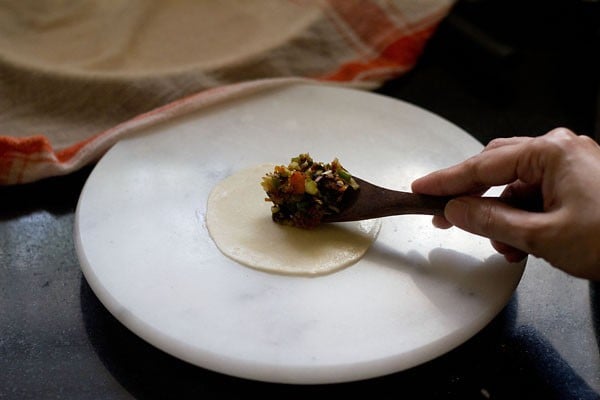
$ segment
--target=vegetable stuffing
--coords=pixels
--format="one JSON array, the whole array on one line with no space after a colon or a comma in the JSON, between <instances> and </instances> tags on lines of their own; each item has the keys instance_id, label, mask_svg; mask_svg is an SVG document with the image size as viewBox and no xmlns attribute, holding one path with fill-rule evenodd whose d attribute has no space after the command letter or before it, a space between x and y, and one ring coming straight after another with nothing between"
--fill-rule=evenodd
<instances>
[{"instance_id":1,"label":"vegetable stuffing","mask_svg":"<svg viewBox=\"0 0 600 400\"><path fill-rule=\"evenodd\" d=\"M273 203L271 209L273 222L308 229L312 229L319 225L325 216L339 214L343 202L344 194L349 190L358 190L359 186L350 173L344 169L337 158L329 163L315 162L307 152L292 158L287 166L282 165L276 166L272 172L268 172L262 179L261 184L267 195L265 200Z\"/></svg>"}]
</instances>

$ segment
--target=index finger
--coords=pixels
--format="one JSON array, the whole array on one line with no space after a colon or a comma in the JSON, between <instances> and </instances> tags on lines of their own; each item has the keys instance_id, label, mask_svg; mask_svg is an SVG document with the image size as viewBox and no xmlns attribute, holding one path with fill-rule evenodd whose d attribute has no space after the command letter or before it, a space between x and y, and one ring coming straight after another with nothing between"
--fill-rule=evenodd
<instances>
[{"instance_id":1,"label":"index finger","mask_svg":"<svg viewBox=\"0 0 600 400\"><path fill-rule=\"evenodd\" d=\"M433 172L412 182L412 190L417 193L444 196L482 192L493 186L503 185L515 181L517 177L517 169L522 147L521 143L515 143L489 149L466 160L454 166Z\"/></svg>"}]
</instances>

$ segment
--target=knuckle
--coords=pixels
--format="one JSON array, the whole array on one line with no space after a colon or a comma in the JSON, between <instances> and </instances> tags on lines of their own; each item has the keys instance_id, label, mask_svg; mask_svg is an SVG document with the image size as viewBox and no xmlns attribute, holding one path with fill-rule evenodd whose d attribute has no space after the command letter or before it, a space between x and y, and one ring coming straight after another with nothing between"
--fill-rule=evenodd
<instances>
[{"instance_id":1,"label":"knuckle","mask_svg":"<svg viewBox=\"0 0 600 400\"><path fill-rule=\"evenodd\" d=\"M541 137L545 151L548 151L555 155L569 153L579 148L589 147L590 145L598 146L597 142L589 136L576 134L571 130L564 128L558 128Z\"/></svg>"},{"instance_id":2,"label":"knuckle","mask_svg":"<svg viewBox=\"0 0 600 400\"><path fill-rule=\"evenodd\" d=\"M481 157L479 154L474 156L470 157L464 161L464 167L468 174L471 181L475 183L480 183L480 163Z\"/></svg>"},{"instance_id":3,"label":"knuckle","mask_svg":"<svg viewBox=\"0 0 600 400\"><path fill-rule=\"evenodd\" d=\"M484 155L479 154L469 158L465 161L465 165L469 175L468 177L470 181L473 185L472 192L477 192L482 189L488 187L485 183L488 176L487 170L486 159Z\"/></svg>"},{"instance_id":4,"label":"knuckle","mask_svg":"<svg viewBox=\"0 0 600 400\"><path fill-rule=\"evenodd\" d=\"M493 236L492 233L496 224L496 214L494 205L489 202L482 202L478 210L478 217L474 218L477 222L477 230L482 234L489 237Z\"/></svg>"},{"instance_id":5,"label":"knuckle","mask_svg":"<svg viewBox=\"0 0 600 400\"><path fill-rule=\"evenodd\" d=\"M589 136L585 135L580 135L578 138L582 145L586 147L591 146L597 146L598 144L594 139Z\"/></svg>"},{"instance_id":6,"label":"knuckle","mask_svg":"<svg viewBox=\"0 0 600 400\"><path fill-rule=\"evenodd\" d=\"M567 128L561 127L559 127L552 130L542 137L548 137L557 140L570 140L576 138L577 136L574 132Z\"/></svg>"},{"instance_id":7,"label":"knuckle","mask_svg":"<svg viewBox=\"0 0 600 400\"><path fill-rule=\"evenodd\" d=\"M506 141L506 139L502 138L494 138L485 146L485 150L487 150L500 147L503 146Z\"/></svg>"},{"instance_id":8,"label":"knuckle","mask_svg":"<svg viewBox=\"0 0 600 400\"><path fill-rule=\"evenodd\" d=\"M533 153L530 154L536 161L531 164L542 167L544 163L543 160L550 159L559 159L569 152L579 144L579 137L569 130L565 128L557 128L544 135L537 138L532 145Z\"/></svg>"}]
</instances>

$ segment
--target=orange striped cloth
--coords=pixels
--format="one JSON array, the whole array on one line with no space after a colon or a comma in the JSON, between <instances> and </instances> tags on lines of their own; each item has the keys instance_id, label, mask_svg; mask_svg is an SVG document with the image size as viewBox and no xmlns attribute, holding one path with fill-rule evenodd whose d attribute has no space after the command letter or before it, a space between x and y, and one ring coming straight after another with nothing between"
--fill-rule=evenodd
<instances>
[{"instance_id":1,"label":"orange striped cloth","mask_svg":"<svg viewBox=\"0 0 600 400\"><path fill-rule=\"evenodd\" d=\"M87 78L85 74L48 70L40 71L25 63L7 62L0 52L0 175L0 185L21 184L70 173L97 160L120 139L147 126L220 102L256 91L307 80L342 84L369 89L377 87L386 80L399 76L414 67L427 41L453 5L453 0L338 0L318 1L288 0L298 7L318 7L319 17L292 39L230 67L221 65L218 69L192 69L179 75L171 73L141 78L130 75L116 77L101 73Z\"/></svg>"}]
</instances>

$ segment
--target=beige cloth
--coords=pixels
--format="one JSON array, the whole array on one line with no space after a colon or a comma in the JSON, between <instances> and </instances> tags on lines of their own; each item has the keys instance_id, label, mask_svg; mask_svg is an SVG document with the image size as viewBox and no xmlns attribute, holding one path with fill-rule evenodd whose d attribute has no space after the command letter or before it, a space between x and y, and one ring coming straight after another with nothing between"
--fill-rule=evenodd
<instances>
[{"instance_id":1,"label":"beige cloth","mask_svg":"<svg viewBox=\"0 0 600 400\"><path fill-rule=\"evenodd\" d=\"M261 66L260 56L269 49L282 45L302 31L321 14L319 7L301 5L281 0L207 0L73 0L35 0L21 1L5 0L0 5L0 134L23 136L39 133L51 136L56 147L63 147L72 143L71 131L80 137L99 132L140 113L201 89L244 79L271 75L266 66ZM243 63L245 71L237 70Z\"/></svg>"},{"instance_id":2,"label":"beige cloth","mask_svg":"<svg viewBox=\"0 0 600 400\"><path fill-rule=\"evenodd\" d=\"M16 172L13 160L25 157L34 149L56 152L57 160L45 161L44 156L35 155L44 162L63 162L65 157L58 153L82 142L140 114L207 88L266 78L303 77L339 82L361 87L372 88L411 69L416 62L427 40L453 4L452 0L140 0L0 0L0 183L19 183L38 179L45 175ZM19 139L41 134L48 144L31 146L31 138L24 144Z\"/></svg>"}]
</instances>

